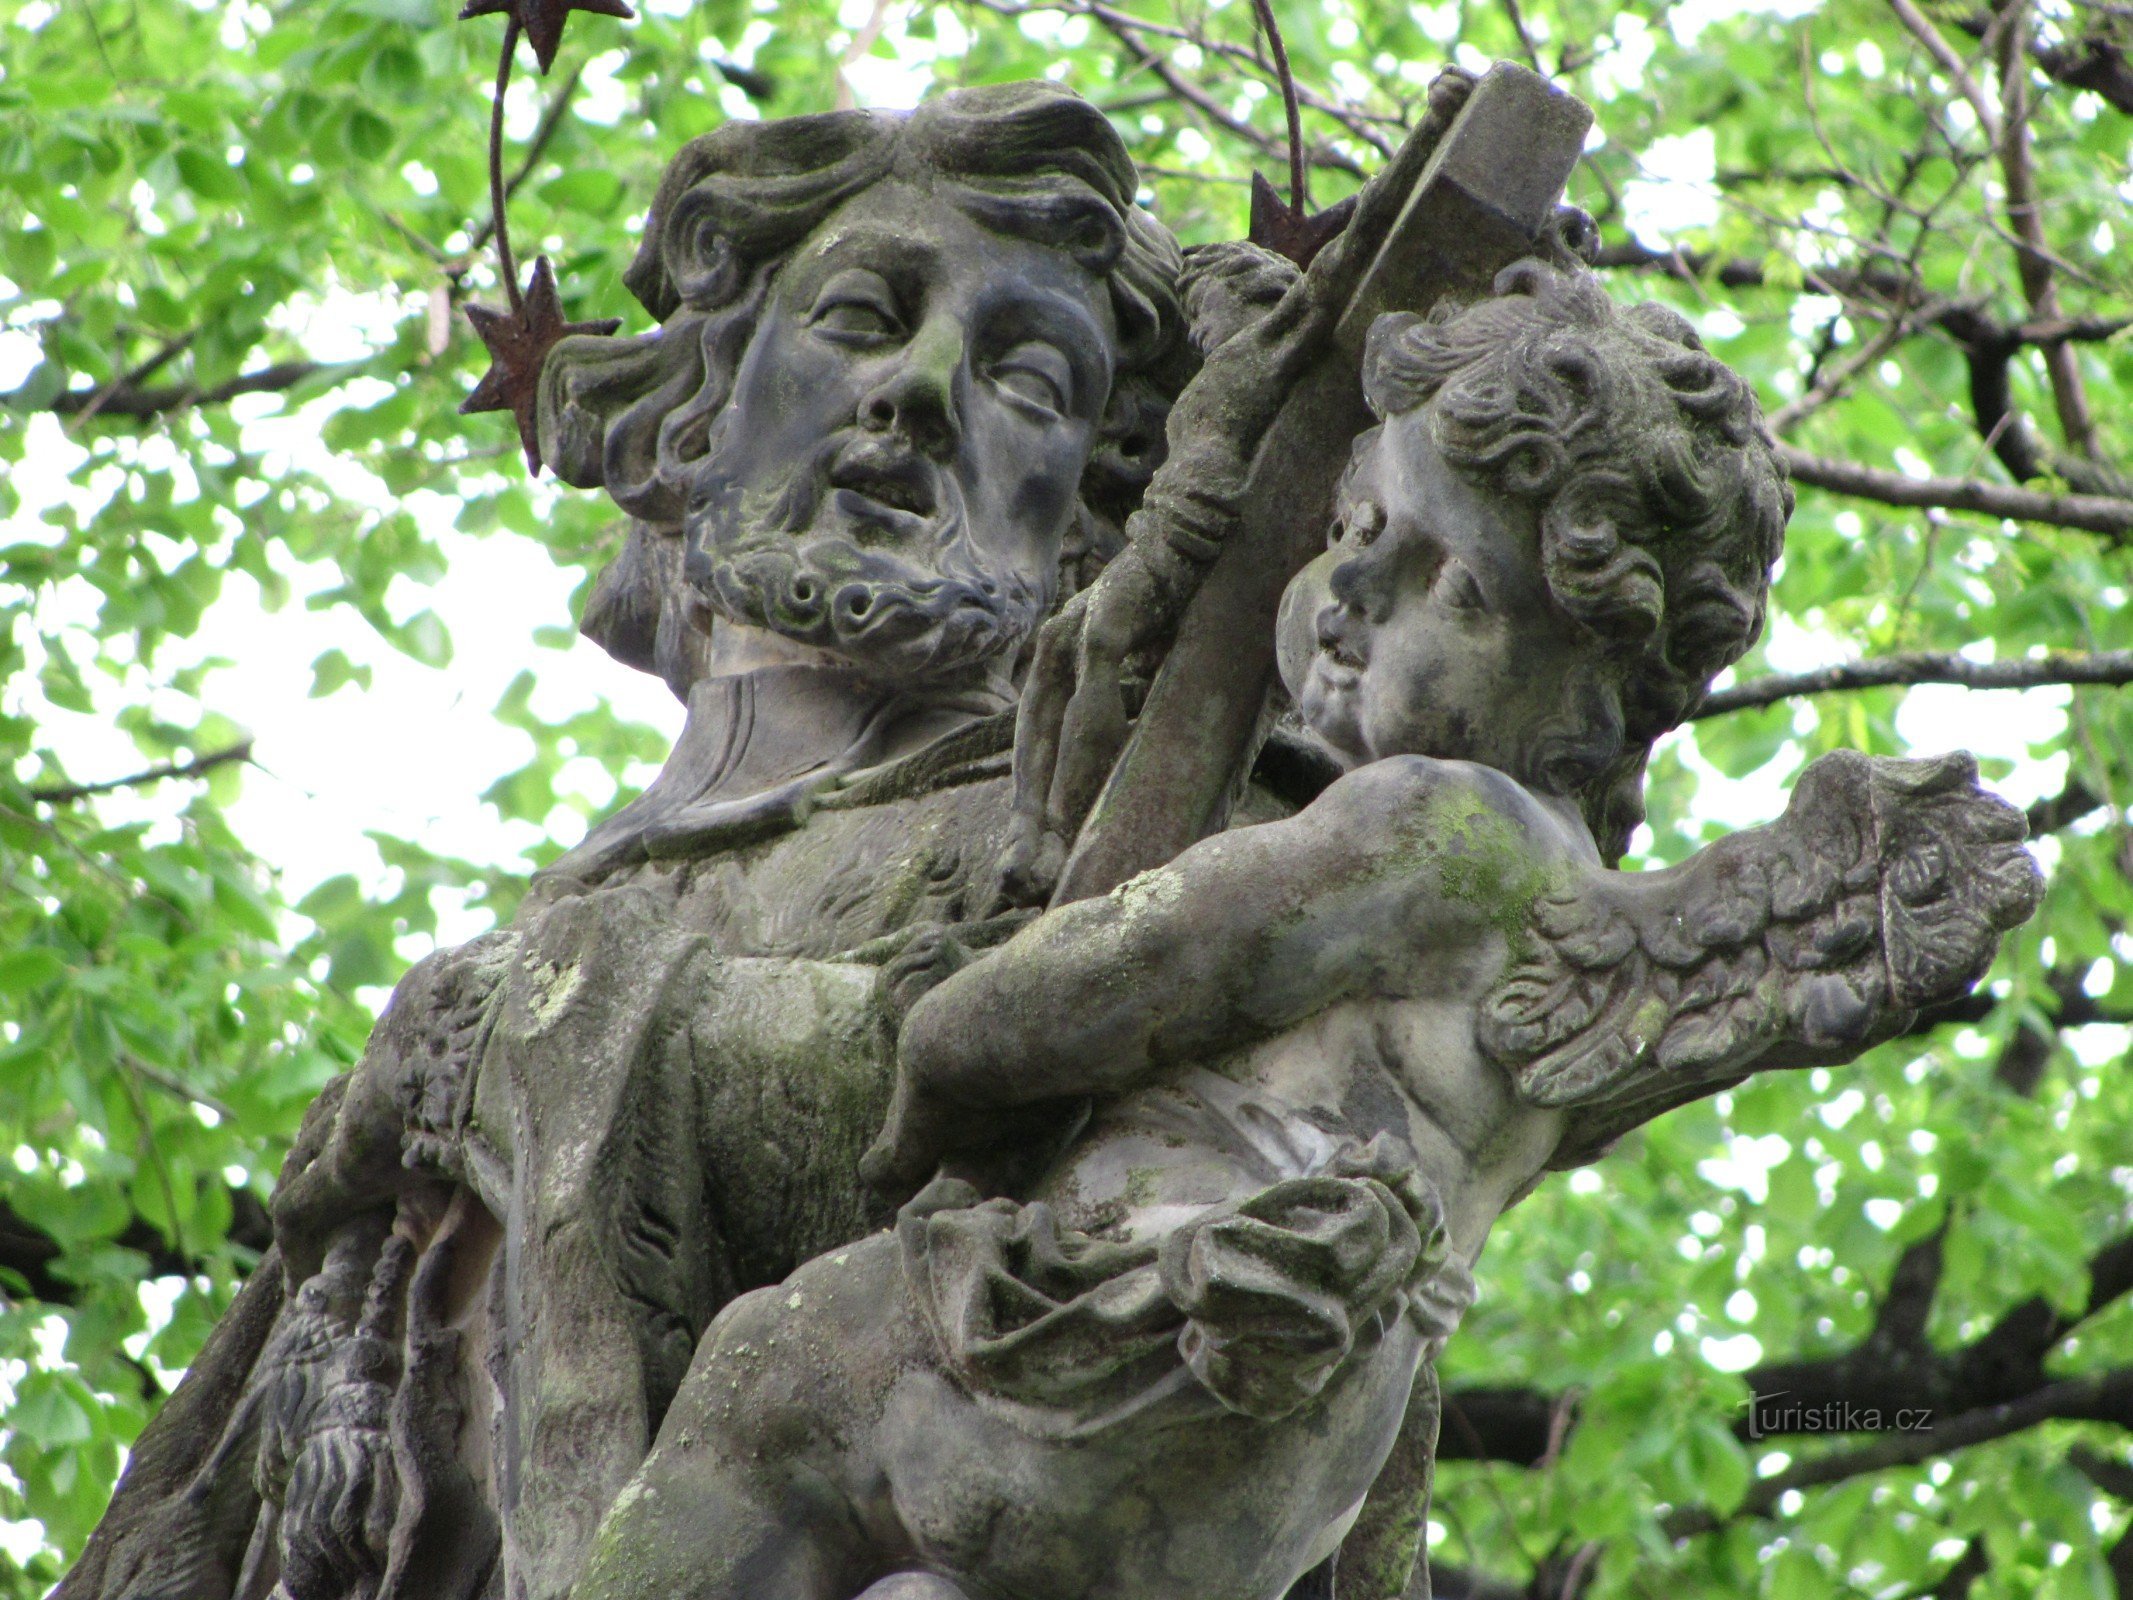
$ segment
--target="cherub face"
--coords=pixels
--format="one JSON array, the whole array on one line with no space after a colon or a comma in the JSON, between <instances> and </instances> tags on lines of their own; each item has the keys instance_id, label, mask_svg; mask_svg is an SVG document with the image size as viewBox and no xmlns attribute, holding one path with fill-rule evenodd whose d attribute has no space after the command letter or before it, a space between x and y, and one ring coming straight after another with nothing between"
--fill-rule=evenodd
<instances>
[{"instance_id":1,"label":"cherub face","mask_svg":"<svg viewBox=\"0 0 2133 1600\"><path fill-rule=\"evenodd\" d=\"M1435 443L1426 406L1388 420L1353 481L1349 513L1328 551L1300 574L1283 600L1282 672L1309 726L1347 760L1357 764L1400 753L1490 765L1547 792L1567 793L1589 780L1620 745L1612 696L1591 693L1608 667L1593 635L1558 606L1541 572L1538 512L1525 501L1490 493L1450 466Z\"/></svg>"}]
</instances>

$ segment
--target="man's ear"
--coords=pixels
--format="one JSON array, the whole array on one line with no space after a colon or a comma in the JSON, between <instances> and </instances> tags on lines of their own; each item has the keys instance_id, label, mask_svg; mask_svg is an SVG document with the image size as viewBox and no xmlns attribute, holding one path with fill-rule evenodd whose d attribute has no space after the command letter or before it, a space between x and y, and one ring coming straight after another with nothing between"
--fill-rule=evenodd
<instances>
[{"instance_id":1,"label":"man's ear","mask_svg":"<svg viewBox=\"0 0 2133 1600\"><path fill-rule=\"evenodd\" d=\"M635 338L572 337L559 342L544 363L539 390L538 427L543 458L564 482L580 488L605 488L619 506L650 521L679 522L682 512L679 495L662 482L659 470L660 432L666 419L689 404L703 387L705 375L699 317L682 317L665 327Z\"/></svg>"},{"instance_id":2,"label":"man's ear","mask_svg":"<svg viewBox=\"0 0 2133 1600\"><path fill-rule=\"evenodd\" d=\"M694 618L682 573L683 537L679 525L655 525L633 521L621 552L598 574L580 622L581 633L623 664L660 677L686 705L691 687L709 672L710 637Z\"/></svg>"}]
</instances>

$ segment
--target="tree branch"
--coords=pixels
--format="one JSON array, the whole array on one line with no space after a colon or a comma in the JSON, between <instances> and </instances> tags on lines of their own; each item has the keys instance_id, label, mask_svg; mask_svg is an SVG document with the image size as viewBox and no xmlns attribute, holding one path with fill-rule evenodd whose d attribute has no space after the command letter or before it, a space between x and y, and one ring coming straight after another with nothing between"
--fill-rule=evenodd
<instances>
[{"instance_id":1,"label":"tree branch","mask_svg":"<svg viewBox=\"0 0 2133 1600\"><path fill-rule=\"evenodd\" d=\"M2019 1432L2052 1419L2105 1421L2133 1427L2133 1367L2056 1382L2016 1400L1973 1410L1923 1429L1880 1437L1866 1445L1817 1456L1755 1483L1730 1517L1703 1506L1682 1507L1663 1519L1662 1528L1671 1538L1680 1539L1717 1529L1733 1519L1767 1516L1789 1492L1833 1484L1889 1468L1910 1465Z\"/></svg>"},{"instance_id":2,"label":"tree branch","mask_svg":"<svg viewBox=\"0 0 2133 1600\"><path fill-rule=\"evenodd\" d=\"M2003 16L2004 26L1997 41L2004 113L2000 135L1994 140L2002 169L2007 217L2017 240L2018 275L2034 316L2054 320L2060 313L2052 259L2045 240L2032 159L2027 61L2031 34L2028 0L2008 0ZM2074 454L2094 460L2098 457L2092 416L2074 352L2060 344L2044 348L2044 359L2066 443Z\"/></svg>"},{"instance_id":3,"label":"tree branch","mask_svg":"<svg viewBox=\"0 0 2133 1600\"><path fill-rule=\"evenodd\" d=\"M201 331L197 328L165 341L147 358L130 370L93 391L76 414L77 423L90 419L109 402L113 395L123 390L136 389L155 373L190 347Z\"/></svg>"},{"instance_id":4,"label":"tree branch","mask_svg":"<svg viewBox=\"0 0 2133 1600\"><path fill-rule=\"evenodd\" d=\"M0 1268L18 1274L34 1299L52 1305L73 1305L79 1297L79 1288L56 1269L67 1248L40 1226L18 1212L0 1196ZM136 1214L109 1242L147 1257L145 1277L192 1276L201 1270L201 1262L176 1250L161 1231ZM227 1237L235 1243L262 1254L274 1241L268 1209L249 1188L233 1186L227 1189L234 1218Z\"/></svg>"},{"instance_id":5,"label":"tree branch","mask_svg":"<svg viewBox=\"0 0 2133 1600\"><path fill-rule=\"evenodd\" d=\"M2133 325L2133 319L2092 316L2039 318L2004 324L1991 319L1976 300L1952 297L1917 309L1917 328L1962 321L1962 340L1981 335L2017 348L2065 343L2107 342ZM1768 285L1763 264L1743 258L1722 259L1703 252L1655 250L1629 240L1602 246L1594 264L1601 270L1653 271L1686 282L1712 282L1724 288L1754 288ZM1843 298L1871 300L1884 309L1904 305L1911 283L1901 274L1885 268L1805 268L1802 282L1807 289Z\"/></svg>"},{"instance_id":6,"label":"tree branch","mask_svg":"<svg viewBox=\"0 0 2133 1600\"><path fill-rule=\"evenodd\" d=\"M82 389L62 391L41 408L63 416L81 413L145 420L193 408L223 404L242 395L254 393L284 393L320 376L338 373L353 377L370 364L367 360L338 363L302 361L280 363L243 374L215 386L172 385L154 388L131 388L123 382L108 389ZM0 397L0 409L25 409L19 390Z\"/></svg>"},{"instance_id":7,"label":"tree branch","mask_svg":"<svg viewBox=\"0 0 2133 1600\"><path fill-rule=\"evenodd\" d=\"M2027 481L2056 472L2080 494L2133 504L2124 477L2099 460L2053 451L2037 440L2013 404L2008 365L2023 348L2041 348L2049 362L2070 362L2069 345L2110 341L2133 325L2133 318L2058 315L2054 295L2051 313L2016 322L1999 321L1974 298L1920 298L1916 284L1890 268L1808 268L1802 280L1806 289L1829 294L1888 322L1882 341L1939 329L1961 345L1969 365L1972 411L1977 428L2015 479ZM1763 287L1768 282L1761 264L1741 259L1722 260L1698 253L1654 251L1632 242L1603 247L1596 264L1603 268L1654 271L1691 283L1713 282L1728 288ZM1810 392L1771 414L1777 432L1830 396ZM1849 462L1819 463L1821 471L1863 481L1876 475ZM1795 453L1802 481L1817 481L1807 469L1817 458ZM2124 514L2104 513L2114 526L2096 531L2123 532ZM1879 489L1843 488L1870 498L1887 498ZM2055 520L2016 510L2005 513L2033 520ZM1943 503L1906 498L1895 504ZM1880 474L1880 482L1895 483L1894 475Z\"/></svg>"},{"instance_id":8,"label":"tree branch","mask_svg":"<svg viewBox=\"0 0 2133 1600\"><path fill-rule=\"evenodd\" d=\"M225 764L250 760L254 742L248 737L238 743L179 762L164 763L124 777L93 782L50 786L28 790L32 801L55 806L73 803L85 798L126 788L151 785L164 780L197 778Z\"/></svg>"},{"instance_id":9,"label":"tree branch","mask_svg":"<svg viewBox=\"0 0 2133 1600\"><path fill-rule=\"evenodd\" d=\"M2087 1261L2090 1291L2078 1315L2061 1314L2039 1295L2012 1306L1984 1333L1958 1349L1942 1353L1927 1345L1925 1332L1942 1258L1937 1235L1907 1248L1892 1275L1872 1330L1858 1345L1835 1355L1761 1364L1743 1375L1754 1394L1773 1400L1783 1396L1793 1418L1873 1411L1887 1417L1905 1409L1960 1416L2003 1409L2057 1387L2043 1369L2048 1354L2075 1329L2133 1291L2133 1233L2127 1233L2099 1248ZM1549 1429L1564 1408L1562 1398L1535 1389L1477 1388L1446 1392L1439 1460L1492 1460L1530 1468L1548 1459ZM2105 1011L2076 988L2063 996L2052 1021L2059 1027L2128 1019ZM1738 1420L1735 1433L1762 1441L1783 1434L1786 1413L1764 1410ZM1982 1019L1957 1013L1960 1002L1939 1012L1937 1022ZM2122 1397L2133 1408L2133 1386Z\"/></svg>"},{"instance_id":10,"label":"tree branch","mask_svg":"<svg viewBox=\"0 0 2133 1600\"><path fill-rule=\"evenodd\" d=\"M1796 697L1890 686L1945 683L1976 689L2017 689L2059 684L2118 685L2133 682L2133 650L2072 654L2063 653L1999 662L1978 662L1953 654L1912 653L1886 656L1799 673L1758 677L1709 694L1693 716L1699 720Z\"/></svg>"},{"instance_id":11,"label":"tree branch","mask_svg":"<svg viewBox=\"0 0 2133 1600\"><path fill-rule=\"evenodd\" d=\"M2133 116L2133 68L2124 49L2092 33L2070 46L2031 45L2031 55L2054 81L2072 88L2094 92L2119 111Z\"/></svg>"},{"instance_id":12,"label":"tree branch","mask_svg":"<svg viewBox=\"0 0 2133 1600\"><path fill-rule=\"evenodd\" d=\"M2035 838L2062 830L2104 808L2107 802L2079 778L2070 779L2059 793L2034 802L2026 811L2030 836Z\"/></svg>"},{"instance_id":13,"label":"tree branch","mask_svg":"<svg viewBox=\"0 0 2133 1600\"><path fill-rule=\"evenodd\" d=\"M1892 12L1941 68L1975 114L1989 141L1996 146L2000 143L2002 131L1999 111L1983 92L1966 62L1934 24L1911 0L1888 0Z\"/></svg>"},{"instance_id":14,"label":"tree branch","mask_svg":"<svg viewBox=\"0 0 2133 1600\"><path fill-rule=\"evenodd\" d=\"M2129 63L2124 49L2097 32L2086 33L2071 45L2044 45L2031 36L2028 54L2051 80L2070 88L2094 92L2118 110L2133 116L2133 65ZM1983 15L1957 19L1956 25L1971 36L1982 38L1990 25ZM2094 8L2119 17L2133 17L2133 6L2099 6Z\"/></svg>"},{"instance_id":15,"label":"tree branch","mask_svg":"<svg viewBox=\"0 0 2133 1600\"><path fill-rule=\"evenodd\" d=\"M1797 482L1843 494L1897 506L1967 511L2000 518L2072 528L2107 535L2115 543L2125 543L2133 533L2133 499L2093 494L2057 494L1973 479L1916 478L1894 471L1814 455L1782 443L1777 450Z\"/></svg>"},{"instance_id":16,"label":"tree branch","mask_svg":"<svg viewBox=\"0 0 2133 1600\"><path fill-rule=\"evenodd\" d=\"M1485 1386L1468 1386L1445 1391L1442 1401L1442 1421L1437 1452L1438 1460L1499 1461L1529 1469L1547 1459L1561 1406L1556 1398L1534 1390Z\"/></svg>"}]
</instances>

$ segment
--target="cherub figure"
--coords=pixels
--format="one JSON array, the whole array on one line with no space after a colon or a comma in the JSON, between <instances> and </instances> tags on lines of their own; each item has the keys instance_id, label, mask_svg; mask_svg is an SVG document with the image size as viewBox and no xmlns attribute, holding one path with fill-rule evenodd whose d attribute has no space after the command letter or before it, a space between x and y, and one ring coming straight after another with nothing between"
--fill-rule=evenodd
<instances>
[{"instance_id":1,"label":"cherub figure","mask_svg":"<svg viewBox=\"0 0 2133 1600\"><path fill-rule=\"evenodd\" d=\"M907 1187L948 1162L895 1225L732 1304L707 1334L652 1455L604 1524L578 1600L1276 1600L1344 1543L1396 1443L1428 1469L1434 1360L1473 1295L1471 1268L1496 1219L1554 1168L1590 1159L1627 1127L1763 1067L1842 1061L1975 980L2039 893L2020 814L1977 788L1971 763L1832 756L1809 770L1784 817L1659 873L1611 872L1637 817L1647 751L1756 636L1790 498L1749 391L1663 308L1616 309L1591 277L1529 261L1505 272L1493 298L1444 318L1382 318L1366 355L1365 388L1383 424L1359 442L1329 551L1296 581L1284 610L1283 671L1304 721L1350 768L1296 816L1212 837L1107 896L1055 909L921 998L903 1025L898 1098L869 1174ZM1382 1600L1405 1590L1421 1523L1412 1505L1353 1572L1342 1592ZM1001 1146L1003 1124L1051 1123L1053 1156L1003 1197L967 1181Z\"/></svg>"}]
</instances>

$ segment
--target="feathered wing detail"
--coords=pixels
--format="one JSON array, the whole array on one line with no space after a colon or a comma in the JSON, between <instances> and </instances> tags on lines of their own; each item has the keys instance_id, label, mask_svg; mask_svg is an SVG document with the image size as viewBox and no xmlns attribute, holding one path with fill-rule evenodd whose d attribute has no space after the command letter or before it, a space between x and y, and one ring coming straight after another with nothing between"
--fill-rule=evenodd
<instances>
[{"instance_id":1,"label":"feathered wing detail","mask_svg":"<svg viewBox=\"0 0 2133 1600\"><path fill-rule=\"evenodd\" d=\"M1904 1026L1914 1011L1965 993L1988 969L2002 934L2032 914L2042 878L2026 850L2023 814L1980 787L1969 755L1905 761L1840 751L1816 761L1802 777L1781 820L1722 841L1675 868L1648 874L1593 873L1536 901L1512 960L1477 1020L1477 1041L1532 1104L1580 1112L1558 1164L1587 1159L1629 1126L1742 1077L1754 1066L1835 1063Z\"/></svg>"}]
</instances>

